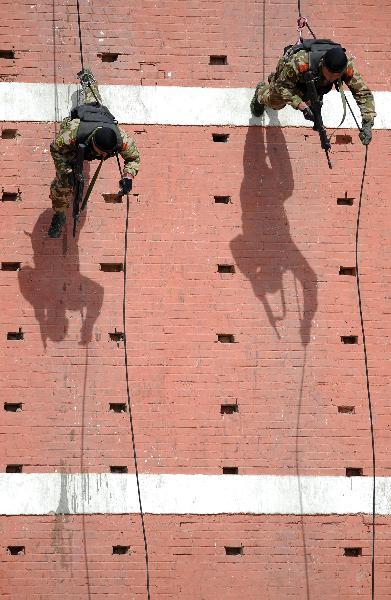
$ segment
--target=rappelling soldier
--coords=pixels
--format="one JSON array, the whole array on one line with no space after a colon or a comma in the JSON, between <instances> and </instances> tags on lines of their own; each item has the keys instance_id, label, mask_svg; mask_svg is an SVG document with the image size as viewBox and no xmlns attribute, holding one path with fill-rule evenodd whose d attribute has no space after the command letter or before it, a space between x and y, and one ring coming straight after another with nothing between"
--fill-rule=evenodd
<instances>
[{"instance_id":1,"label":"rappelling soldier","mask_svg":"<svg viewBox=\"0 0 391 600\"><path fill-rule=\"evenodd\" d=\"M65 118L61 124L59 133L49 148L56 168L56 175L51 184L50 195L54 212L48 234L51 238L58 238L66 221L66 212L73 194L76 161L80 147L85 147L83 159L88 161L97 160L105 160L118 154L125 160L120 185L121 193L125 194L129 193L132 187L132 180L139 170L140 157L135 142L123 130L119 128L115 119L108 109L101 104L101 98L97 84L90 70L84 68L78 75L82 86L83 100L82 104L73 109L70 117Z\"/></svg>"},{"instance_id":2,"label":"rappelling soldier","mask_svg":"<svg viewBox=\"0 0 391 600\"><path fill-rule=\"evenodd\" d=\"M376 115L373 94L364 82L357 70L352 59L347 57L345 49L339 44L330 40L302 40L296 45L285 48L283 57L279 60L275 73L269 74L268 83L260 82L257 86L250 106L253 116L260 117L263 113L266 106L278 111L288 105L302 112L305 119L314 121L314 117L307 94L306 80L310 74L313 77L320 100L332 89L333 85L340 90L344 82L351 92L361 112L362 124L359 135L361 141L365 146L370 143L372 136L372 129Z\"/></svg>"}]
</instances>

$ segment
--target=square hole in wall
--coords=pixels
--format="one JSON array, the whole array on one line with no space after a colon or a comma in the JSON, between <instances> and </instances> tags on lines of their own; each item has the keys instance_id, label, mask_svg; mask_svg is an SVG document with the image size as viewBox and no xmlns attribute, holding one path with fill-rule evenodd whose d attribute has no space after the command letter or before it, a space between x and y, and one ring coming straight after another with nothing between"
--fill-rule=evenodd
<instances>
[{"instance_id":1,"label":"square hole in wall","mask_svg":"<svg viewBox=\"0 0 391 600\"><path fill-rule=\"evenodd\" d=\"M231 556L238 556L243 555L243 547L241 546L237 547L231 546L225 546L225 551L226 555Z\"/></svg>"},{"instance_id":2,"label":"square hole in wall","mask_svg":"<svg viewBox=\"0 0 391 600\"><path fill-rule=\"evenodd\" d=\"M103 53L98 53L97 55L101 60L103 62L108 63L112 63L117 61L119 56L119 53L111 52L101 52Z\"/></svg>"},{"instance_id":3,"label":"square hole in wall","mask_svg":"<svg viewBox=\"0 0 391 600\"><path fill-rule=\"evenodd\" d=\"M110 403L109 406L109 410L115 413L123 413L127 412L127 405L124 403Z\"/></svg>"},{"instance_id":4,"label":"square hole in wall","mask_svg":"<svg viewBox=\"0 0 391 600\"><path fill-rule=\"evenodd\" d=\"M110 473L117 473L119 474L124 473L128 473L128 468L129 467L120 465L121 466L115 465L114 466L110 466Z\"/></svg>"},{"instance_id":5,"label":"square hole in wall","mask_svg":"<svg viewBox=\"0 0 391 600\"><path fill-rule=\"evenodd\" d=\"M0 59L8 59L6 60L14 59L15 57L15 52L13 49L9 49L3 50L5 49L1 50L0 51Z\"/></svg>"},{"instance_id":6,"label":"square hole in wall","mask_svg":"<svg viewBox=\"0 0 391 600\"><path fill-rule=\"evenodd\" d=\"M235 338L233 334L217 334L217 341L220 343L235 343Z\"/></svg>"},{"instance_id":7,"label":"square hole in wall","mask_svg":"<svg viewBox=\"0 0 391 600\"><path fill-rule=\"evenodd\" d=\"M112 547L112 554L121 555L129 554L130 550L130 546L118 545L116 545Z\"/></svg>"},{"instance_id":8,"label":"square hole in wall","mask_svg":"<svg viewBox=\"0 0 391 600\"><path fill-rule=\"evenodd\" d=\"M239 412L239 409L238 404L234 403L236 404L222 404L220 408L220 411L222 415L227 414L227 415L231 415Z\"/></svg>"},{"instance_id":9,"label":"square hole in wall","mask_svg":"<svg viewBox=\"0 0 391 600\"><path fill-rule=\"evenodd\" d=\"M231 197L229 196L214 196L214 202L218 204L227 204L231 203Z\"/></svg>"},{"instance_id":10,"label":"square hole in wall","mask_svg":"<svg viewBox=\"0 0 391 600\"><path fill-rule=\"evenodd\" d=\"M123 197L117 193L103 193L102 195L105 202L106 203L122 203L123 201Z\"/></svg>"},{"instance_id":11,"label":"square hole in wall","mask_svg":"<svg viewBox=\"0 0 391 600\"><path fill-rule=\"evenodd\" d=\"M229 139L230 135L225 133L214 133L213 132L212 137L213 142L220 143L227 143Z\"/></svg>"},{"instance_id":12,"label":"square hole in wall","mask_svg":"<svg viewBox=\"0 0 391 600\"><path fill-rule=\"evenodd\" d=\"M22 403L13 403L5 402L4 405L4 410L8 412L19 412L23 410L23 408Z\"/></svg>"},{"instance_id":13,"label":"square hole in wall","mask_svg":"<svg viewBox=\"0 0 391 600\"><path fill-rule=\"evenodd\" d=\"M345 196L340 198L337 198L337 205L346 206L352 206L353 204L354 198L350 197L347 196L347 192L345 192Z\"/></svg>"},{"instance_id":14,"label":"square hole in wall","mask_svg":"<svg viewBox=\"0 0 391 600\"><path fill-rule=\"evenodd\" d=\"M109 333L109 338L110 340L115 342L118 344L122 341L124 341L124 334L123 332L115 331Z\"/></svg>"},{"instance_id":15,"label":"square hole in wall","mask_svg":"<svg viewBox=\"0 0 391 600\"><path fill-rule=\"evenodd\" d=\"M217 268L218 273L229 273L234 274L235 272L235 266L232 264L219 264L217 265L218 269Z\"/></svg>"},{"instance_id":16,"label":"square hole in wall","mask_svg":"<svg viewBox=\"0 0 391 600\"><path fill-rule=\"evenodd\" d=\"M24 339L24 334L21 328L19 328L19 331L15 332L8 332L7 335L7 340L14 341L20 341Z\"/></svg>"},{"instance_id":17,"label":"square hole in wall","mask_svg":"<svg viewBox=\"0 0 391 600\"><path fill-rule=\"evenodd\" d=\"M210 55L209 58L209 64L212 65L216 66L223 65L227 65L228 63L227 55Z\"/></svg>"},{"instance_id":18,"label":"square hole in wall","mask_svg":"<svg viewBox=\"0 0 391 600\"><path fill-rule=\"evenodd\" d=\"M338 413L347 414L355 414L355 407L353 406L338 406Z\"/></svg>"},{"instance_id":19,"label":"square hole in wall","mask_svg":"<svg viewBox=\"0 0 391 600\"><path fill-rule=\"evenodd\" d=\"M100 270L104 272L119 272L123 271L123 263L100 263Z\"/></svg>"},{"instance_id":20,"label":"square hole in wall","mask_svg":"<svg viewBox=\"0 0 391 600\"><path fill-rule=\"evenodd\" d=\"M347 467L346 470L346 476L348 477L352 477L363 476L363 468L349 467Z\"/></svg>"},{"instance_id":21,"label":"square hole in wall","mask_svg":"<svg viewBox=\"0 0 391 600\"><path fill-rule=\"evenodd\" d=\"M337 134L335 138L335 143L338 145L343 145L352 144L353 142L352 137L351 135L343 134Z\"/></svg>"},{"instance_id":22,"label":"square hole in wall","mask_svg":"<svg viewBox=\"0 0 391 600\"><path fill-rule=\"evenodd\" d=\"M339 275L352 276L356 276L356 267L346 267L340 266L339 273Z\"/></svg>"},{"instance_id":23,"label":"square hole in wall","mask_svg":"<svg viewBox=\"0 0 391 600\"><path fill-rule=\"evenodd\" d=\"M360 547L346 547L348 548L344 548L344 554L345 556L354 557L362 556L362 548Z\"/></svg>"},{"instance_id":24,"label":"square hole in wall","mask_svg":"<svg viewBox=\"0 0 391 600\"><path fill-rule=\"evenodd\" d=\"M16 129L6 128L2 130L1 135L2 139L14 139L16 138L18 134L18 130Z\"/></svg>"},{"instance_id":25,"label":"square hole in wall","mask_svg":"<svg viewBox=\"0 0 391 600\"><path fill-rule=\"evenodd\" d=\"M25 553L25 547L23 546L17 546L11 545L13 546L8 546L7 549L8 554L13 555L24 555Z\"/></svg>"},{"instance_id":26,"label":"square hole in wall","mask_svg":"<svg viewBox=\"0 0 391 600\"><path fill-rule=\"evenodd\" d=\"M3 202L15 202L21 200L20 193L3 191L2 194L2 198L1 198Z\"/></svg>"},{"instance_id":27,"label":"square hole in wall","mask_svg":"<svg viewBox=\"0 0 391 600\"><path fill-rule=\"evenodd\" d=\"M11 464L6 466L6 473L22 473L23 469L23 465L17 464Z\"/></svg>"},{"instance_id":28,"label":"square hole in wall","mask_svg":"<svg viewBox=\"0 0 391 600\"><path fill-rule=\"evenodd\" d=\"M227 467L223 467L222 470L223 474L231 475L235 475L239 474L239 469L238 467L228 466Z\"/></svg>"},{"instance_id":29,"label":"square hole in wall","mask_svg":"<svg viewBox=\"0 0 391 600\"><path fill-rule=\"evenodd\" d=\"M341 336L341 340L343 344L358 344L358 336L350 335L348 336Z\"/></svg>"},{"instance_id":30,"label":"square hole in wall","mask_svg":"<svg viewBox=\"0 0 391 600\"><path fill-rule=\"evenodd\" d=\"M1 270L4 271L19 271L21 267L21 263L19 262L2 262L1 265Z\"/></svg>"}]
</instances>

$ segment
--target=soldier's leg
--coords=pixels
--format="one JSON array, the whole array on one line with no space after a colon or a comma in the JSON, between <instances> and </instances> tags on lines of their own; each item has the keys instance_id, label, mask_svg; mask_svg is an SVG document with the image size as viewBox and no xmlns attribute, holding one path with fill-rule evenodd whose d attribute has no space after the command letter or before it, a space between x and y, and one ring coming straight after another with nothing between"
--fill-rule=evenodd
<instances>
[{"instance_id":1,"label":"soldier's leg","mask_svg":"<svg viewBox=\"0 0 391 600\"><path fill-rule=\"evenodd\" d=\"M82 89L82 104L87 104L95 102L101 103L102 99L99 90L98 85L93 75L92 71L88 68L84 68L78 75L81 83Z\"/></svg>"},{"instance_id":2,"label":"soldier's leg","mask_svg":"<svg viewBox=\"0 0 391 600\"><path fill-rule=\"evenodd\" d=\"M260 82L257 86L252 100L251 101L250 106L252 114L256 117L260 117L263 113L266 105L267 106L275 110L279 110L285 107L286 105L282 98L276 93L270 85L263 82Z\"/></svg>"},{"instance_id":3,"label":"soldier's leg","mask_svg":"<svg viewBox=\"0 0 391 600\"><path fill-rule=\"evenodd\" d=\"M55 177L51 184L50 191L50 197L52 201L52 206L54 213L48 233L49 237L56 238L60 236L62 229L66 222L66 212L68 208L72 194L73 189L70 174L62 174L57 172Z\"/></svg>"}]
</instances>

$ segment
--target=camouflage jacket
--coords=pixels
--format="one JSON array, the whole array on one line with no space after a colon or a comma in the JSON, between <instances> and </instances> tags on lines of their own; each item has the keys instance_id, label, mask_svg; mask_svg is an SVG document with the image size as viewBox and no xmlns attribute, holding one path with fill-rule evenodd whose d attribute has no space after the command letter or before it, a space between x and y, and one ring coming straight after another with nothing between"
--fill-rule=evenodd
<instances>
[{"instance_id":1,"label":"camouflage jacket","mask_svg":"<svg viewBox=\"0 0 391 600\"><path fill-rule=\"evenodd\" d=\"M286 103L297 109L299 105L305 98L305 84L302 77L305 72L309 70L309 59L307 50L300 50L287 59L283 57L279 60L276 71L269 78L270 86ZM363 121L371 121L376 115L373 95L356 69L353 60L349 57L347 66L341 80L347 85L359 107ZM319 92L327 93L331 88L330 83L325 80L322 73L322 59L319 64L318 73L318 79L316 86Z\"/></svg>"},{"instance_id":2,"label":"camouflage jacket","mask_svg":"<svg viewBox=\"0 0 391 600\"><path fill-rule=\"evenodd\" d=\"M69 116L62 121L59 132L54 141L51 145L50 150L56 169L57 173L69 173L72 169L73 165L76 160L77 151L76 140L80 119L71 119ZM129 173L135 176L139 170L140 156L134 140L118 127L121 135L123 144L120 154L124 161L124 166L123 170L124 174Z\"/></svg>"}]
</instances>

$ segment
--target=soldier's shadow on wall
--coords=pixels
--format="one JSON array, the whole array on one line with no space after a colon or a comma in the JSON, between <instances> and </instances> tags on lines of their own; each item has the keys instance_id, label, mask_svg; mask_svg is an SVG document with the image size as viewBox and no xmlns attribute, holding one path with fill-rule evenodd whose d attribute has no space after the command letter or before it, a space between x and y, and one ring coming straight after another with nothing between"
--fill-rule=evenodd
<instances>
[{"instance_id":1,"label":"soldier's shadow on wall","mask_svg":"<svg viewBox=\"0 0 391 600\"><path fill-rule=\"evenodd\" d=\"M301 341L305 348L310 341L311 324L317 308L317 298L316 275L292 239L284 203L293 194L294 182L290 160L284 136L281 127L249 127L246 139L243 159L244 163L244 175L240 192L242 215L243 233L231 241L231 251L238 267L251 283L255 295L262 304L270 324L273 328L277 337L281 338L282 326L287 314L287 307L284 286L284 274L290 270L293 277L297 308L299 315ZM279 296L277 309L272 305L269 296L273 294ZM305 213L302 217L303 229L305 225ZM297 285L298 281L302 290Z\"/></svg>"},{"instance_id":2,"label":"soldier's shadow on wall","mask_svg":"<svg viewBox=\"0 0 391 600\"><path fill-rule=\"evenodd\" d=\"M68 218L67 229L62 238L52 239L48 237L47 232L53 213L51 209L46 209L39 217L31 234L25 232L31 239L34 256L34 267L25 266L18 272L20 289L27 301L33 306L35 315L40 327L40 331L43 344L46 349L48 339L55 342L60 342L67 337L71 312L79 312L81 319L81 324L79 344L86 345L91 341L94 324L100 313L104 295L104 290L102 286L80 273L78 242L78 237L72 238L72 220L70 211L68 211ZM85 219L85 212L79 221L78 233L83 226Z\"/></svg>"}]
</instances>

